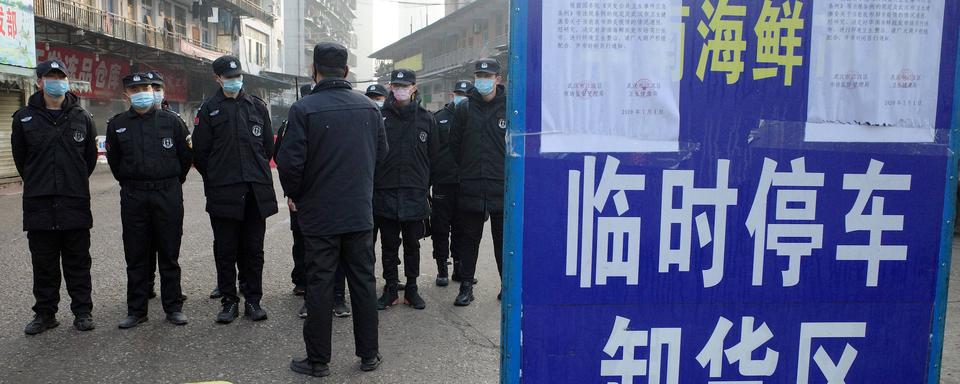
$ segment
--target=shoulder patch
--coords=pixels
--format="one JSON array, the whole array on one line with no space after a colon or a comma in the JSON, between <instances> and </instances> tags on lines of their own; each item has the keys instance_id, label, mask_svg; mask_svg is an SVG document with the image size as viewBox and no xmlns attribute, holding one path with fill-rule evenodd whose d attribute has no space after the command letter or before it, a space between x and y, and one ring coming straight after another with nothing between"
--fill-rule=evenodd
<instances>
[{"instance_id":1,"label":"shoulder patch","mask_svg":"<svg viewBox=\"0 0 960 384\"><path fill-rule=\"evenodd\" d=\"M124 127L123 127L121 128L116 129L116 133L120 134L125 132L128 129Z\"/></svg>"},{"instance_id":2,"label":"shoulder patch","mask_svg":"<svg viewBox=\"0 0 960 384\"><path fill-rule=\"evenodd\" d=\"M32 120L33 116L31 115L32 116L27 116L23 118L20 119L20 121L24 123L28 122Z\"/></svg>"},{"instance_id":3,"label":"shoulder patch","mask_svg":"<svg viewBox=\"0 0 960 384\"><path fill-rule=\"evenodd\" d=\"M108 124L113 120L122 114L123 113L119 113L107 119L107 122Z\"/></svg>"},{"instance_id":4,"label":"shoulder patch","mask_svg":"<svg viewBox=\"0 0 960 384\"><path fill-rule=\"evenodd\" d=\"M262 106L266 107L267 105L267 103L261 98L255 95L250 95L254 100L259 101L262 105Z\"/></svg>"}]
</instances>

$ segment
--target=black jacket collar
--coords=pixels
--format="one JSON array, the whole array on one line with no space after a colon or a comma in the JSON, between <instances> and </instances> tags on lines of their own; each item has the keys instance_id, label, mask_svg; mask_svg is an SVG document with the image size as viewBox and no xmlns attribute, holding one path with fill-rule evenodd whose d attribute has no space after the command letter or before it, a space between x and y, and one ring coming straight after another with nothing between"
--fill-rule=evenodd
<instances>
[{"instance_id":1,"label":"black jacket collar","mask_svg":"<svg viewBox=\"0 0 960 384\"><path fill-rule=\"evenodd\" d=\"M128 118L150 118L154 116L157 112L157 108L152 108L147 112L143 114L142 115L138 113L131 107L125 112Z\"/></svg>"},{"instance_id":2,"label":"black jacket collar","mask_svg":"<svg viewBox=\"0 0 960 384\"><path fill-rule=\"evenodd\" d=\"M229 99L225 94L222 88L219 88L212 98L211 101L212 104L218 104L223 101ZM241 89L238 94L236 98L237 101L245 101L251 104L250 96Z\"/></svg>"},{"instance_id":3,"label":"black jacket collar","mask_svg":"<svg viewBox=\"0 0 960 384\"><path fill-rule=\"evenodd\" d=\"M353 88L352 84L348 81L342 78L330 78L321 80L312 90L311 94L316 93L323 90L334 89L351 89Z\"/></svg>"},{"instance_id":4,"label":"black jacket collar","mask_svg":"<svg viewBox=\"0 0 960 384\"><path fill-rule=\"evenodd\" d=\"M63 112L67 112L79 105L79 97L71 92L67 92L65 95L65 99L61 105L61 109ZM36 91L29 99L27 104L31 107L41 109L46 109L46 104L42 91Z\"/></svg>"}]
</instances>

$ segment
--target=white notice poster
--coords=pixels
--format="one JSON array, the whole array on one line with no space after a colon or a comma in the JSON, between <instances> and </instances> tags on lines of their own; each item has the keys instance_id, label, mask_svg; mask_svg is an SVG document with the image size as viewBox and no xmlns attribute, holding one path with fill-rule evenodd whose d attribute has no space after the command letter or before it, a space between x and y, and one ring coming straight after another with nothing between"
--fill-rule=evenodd
<instances>
[{"instance_id":1,"label":"white notice poster","mask_svg":"<svg viewBox=\"0 0 960 384\"><path fill-rule=\"evenodd\" d=\"M680 21L681 0L647 0L643 1L597 0L576 2L543 1L542 50L542 120L541 152L670 152L678 150L679 128L679 64L682 60L682 32Z\"/></svg>"},{"instance_id":2,"label":"white notice poster","mask_svg":"<svg viewBox=\"0 0 960 384\"><path fill-rule=\"evenodd\" d=\"M818 0L813 3L813 22L807 122L805 136L807 141L818 142L932 142L934 138L945 0Z\"/></svg>"}]
</instances>

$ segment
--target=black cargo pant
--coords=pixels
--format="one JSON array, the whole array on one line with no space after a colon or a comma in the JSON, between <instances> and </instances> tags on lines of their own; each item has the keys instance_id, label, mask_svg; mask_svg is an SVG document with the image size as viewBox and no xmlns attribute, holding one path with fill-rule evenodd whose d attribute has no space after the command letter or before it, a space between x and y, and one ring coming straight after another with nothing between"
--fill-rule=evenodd
<instances>
[{"instance_id":1,"label":"black cargo pant","mask_svg":"<svg viewBox=\"0 0 960 384\"><path fill-rule=\"evenodd\" d=\"M259 304L262 297L262 276L264 260L264 240L266 224L265 218L261 217L255 195L252 191L245 194L244 218L240 220L210 216L214 237L214 253L217 271L217 285L222 295L222 303L238 302L237 280L238 268L243 279L241 286L245 300L249 303Z\"/></svg>"},{"instance_id":2,"label":"black cargo pant","mask_svg":"<svg viewBox=\"0 0 960 384\"><path fill-rule=\"evenodd\" d=\"M383 277L388 285L399 284L399 276L398 267L400 263L399 251L402 244L403 252L404 273L408 283L416 284L416 280L420 273L420 247L419 240L424 236L425 226L423 221L402 222L377 216L375 222L380 234L381 248L381 255L383 267Z\"/></svg>"},{"instance_id":3,"label":"black cargo pant","mask_svg":"<svg viewBox=\"0 0 960 384\"><path fill-rule=\"evenodd\" d=\"M457 213L453 239L454 243L452 252L459 255L461 262L461 278L465 281L471 281L475 276L483 230L488 215L485 213L460 210ZM494 252L498 270L502 277L503 220L503 212L489 214L491 225L491 233L494 245Z\"/></svg>"},{"instance_id":4,"label":"black cargo pant","mask_svg":"<svg viewBox=\"0 0 960 384\"><path fill-rule=\"evenodd\" d=\"M431 202L432 203L431 222L432 230L431 237L433 245L433 256L436 261L445 263L451 255L455 264L459 262L459 257L457 253L451 252L450 239L452 228L455 222L455 215L457 211L457 200L459 189L459 184L439 184L433 186Z\"/></svg>"},{"instance_id":5,"label":"black cargo pant","mask_svg":"<svg viewBox=\"0 0 960 384\"><path fill-rule=\"evenodd\" d=\"M33 293L35 297L35 304L32 309L37 315L52 316L58 312L61 282L61 263L63 268L62 273L71 301L71 311L76 315L88 314L92 313L91 282L90 232L88 228L75 230L33 231L27 232L33 272Z\"/></svg>"},{"instance_id":6,"label":"black cargo pant","mask_svg":"<svg viewBox=\"0 0 960 384\"><path fill-rule=\"evenodd\" d=\"M159 267L162 306L167 313L178 312L182 310L181 270L178 262L181 244L184 210L181 184L177 178L151 182L121 182L121 217L123 232L124 251L127 267L127 297L128 315L139 316L147 316L149 296L154 280L155 266Z\"/></svg>"},{"instance_id":7,"label":"black cargo pant","mask_svg":"<svg viewBox=\"0 0 960 384\"><path fill-rule=\"evenodd\" d=\"M372 230L352 233L324 236L305 236L307 280L306 301L308 316L304 323L303 333L308 359L315 363L329 363L331 358L332 321L334 277L338 264L345 274L351 295L356 356L363 358L371 358L378 355L378 323L375 270L375 257L373 251Z\"/></svg>"},{"instance_id":8,"label":"black cargo pant","mask_svg":"<svg viewBox=\"0 0 960 384\"><path fill-rule=\"evenodd\" d=\"M296 287L305 289L307 285L305 259L304 238L298 220L297 212L290 211L291 228L293 239L292 255L294 264L294 267L291 273L292 282ZM346 283L346 279L344 271L338 267L335 276L335 286L334 293L338 296L345 297Z\"/></svg>"}]
</instances>

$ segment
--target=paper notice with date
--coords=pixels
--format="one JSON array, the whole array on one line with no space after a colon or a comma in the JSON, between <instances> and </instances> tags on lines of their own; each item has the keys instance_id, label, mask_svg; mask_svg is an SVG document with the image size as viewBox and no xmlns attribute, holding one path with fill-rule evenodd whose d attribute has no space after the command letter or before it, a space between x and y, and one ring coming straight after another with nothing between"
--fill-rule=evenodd
<instances>
[{"instance_id":1,"label":"paper notice with date","mask_svg":"<svg viewBox=\"0 0 960 384\"><path fill-rule=\"evenodd\" d=\"M682 29L680 25L681 0L613 1L600 0L587 2L543 1L542 52L542 123L541 152L670 152L679 150L679 63L682 59Z\"/></svg>"},{"instance_id":2,"label":"paper notice with date","mask_svg":"<svg viewBox=\"0 0 960 384\"><path fill-rule=\"evenodd\" d=\"M807 121L805 139L812 142L933 142L938 98L940 61L945 0L818 0L813 3L813 22Z\"/></svg>"}]
</instances>

